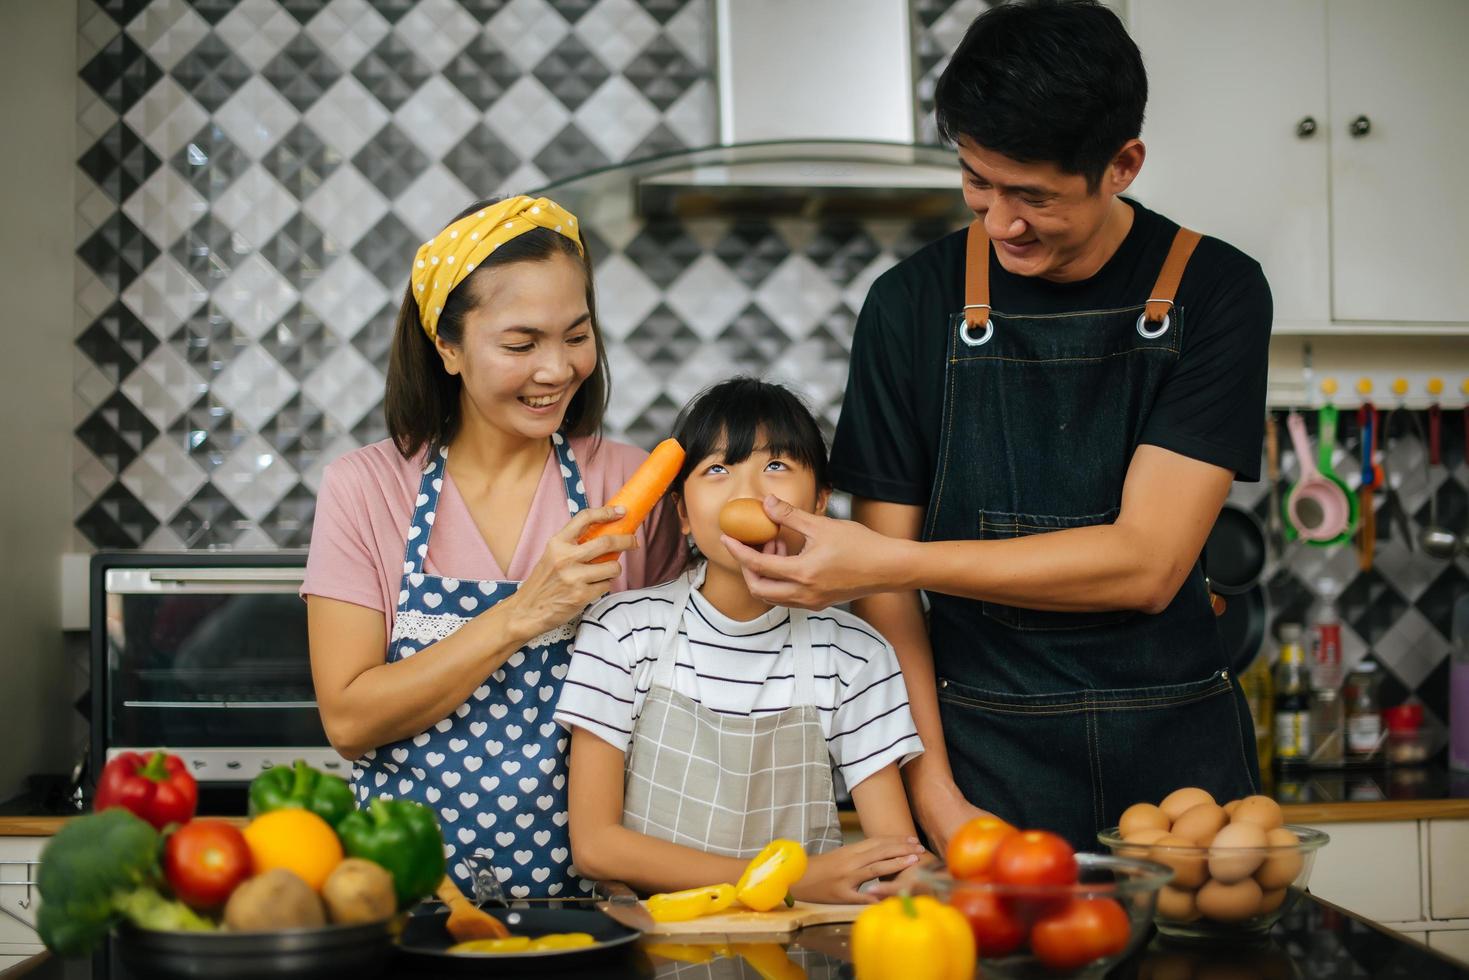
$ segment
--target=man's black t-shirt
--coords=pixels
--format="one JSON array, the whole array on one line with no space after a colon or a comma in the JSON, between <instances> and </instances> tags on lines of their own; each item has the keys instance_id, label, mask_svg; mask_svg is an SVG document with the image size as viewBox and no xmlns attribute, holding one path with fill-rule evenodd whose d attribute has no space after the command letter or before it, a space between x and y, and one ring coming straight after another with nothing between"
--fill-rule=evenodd
<instances>
[{"instance_id":1,"label":"man's black t-shirt","mask_svg":"<svg viewBox=\"0 0 1469 980\"><path fill-rule=\"evenodd\" d=\"M856 323L847 390L833 446L831 471L835 487L861 497L914 505L928 504L940 438L947 335L951 317L963 306L966 230L960 230L930 244L876 279ZM1141 441L1234 471L1239 480L1258 481L1272 304L1268 285L1258 262L1223 241L1205 236L1190 258L1174 301L1189 312L1180 357L1160 391L1144 425ZM1117 251L1094 276L1080 282L1058 283L1013 275L1003 270L992 250L990 261L991 301L997 311L1010 314L1064 313L1138 306L1148 299L1179 225L1127 199L1134 211L1133 225Z\"/></svg>"}]
</instances>

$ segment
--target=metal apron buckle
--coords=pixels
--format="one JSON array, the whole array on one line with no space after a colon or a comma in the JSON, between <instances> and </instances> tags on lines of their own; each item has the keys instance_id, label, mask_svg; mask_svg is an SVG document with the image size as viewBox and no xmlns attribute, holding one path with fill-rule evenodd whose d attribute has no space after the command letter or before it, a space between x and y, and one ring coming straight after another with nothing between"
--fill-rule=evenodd
<instances>
[{"instance_id":1,"label":"metal apron buckle","mask_svg":"<svg viewBox=\"0 0 1469 980\"><path fill-rule=\"evenodd\" d=\"M986 318L984 334L977 339L970 334L970 324L966 314L959 332L960 338L966 345L973 347L981 346L993 338L994 330L994 324L992 319ZM971 309L983 309L988 311L992 308L987 304L967 304L962 309L966 312Z\"/></svg>"}]
</instances>

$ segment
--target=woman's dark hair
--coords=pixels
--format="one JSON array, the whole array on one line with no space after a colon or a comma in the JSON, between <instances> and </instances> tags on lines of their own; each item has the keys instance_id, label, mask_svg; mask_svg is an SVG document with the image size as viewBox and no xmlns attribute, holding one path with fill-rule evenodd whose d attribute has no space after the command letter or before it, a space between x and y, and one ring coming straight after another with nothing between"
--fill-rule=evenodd
<instances>
[{"instance_id":1,"label":"woman's dark hair","mask_svg":"<svg viewBox=\"0 0 1469 980\"><path fill-rule=\"evenodd\" d=\"M831 489L827 469L827 448L818 423L800 398L782 385L747 377L738 377L714 385L697 394L681 412L674 426L673 436L685 450L685 460L669 491L680 496L687 478L700 461L721 450L726 463L735 464L744 461L758 448L800 462L812 472L819 490Z\"/></svg>"},{"instance_id":2,"label":"woman's dark hair","mask_svg":"<svg viewBox=\"0 0 1469 980\"><path fill-rule=\"evenodd\" d=\"M1147 97L1147 77L1140 53L1116 14L1095 0L1024 0L992 7L973 21L935 85L936 122L943 139L956 144L962 135L984 148L1024 162L1052 162L1065 172L1084 175L1089 191L1095 192L1110 161L1125 142L1140 135Z\"/></svg>"},{"instance_id":3,"label":"woman's dark hair","mask_svg":"<svg viewBox=\"0 0 1469 980\"><path fill-rule=\"evenodd\" d=\"M396 323L389 361L384 409L388 431L403 457L411 459L426 445L430 456L453 440L460 426L460 378L447 373L433 341L424 332L411 282L406 288ZM465 317L475 308L480 286L489 271L519 262L544 262L561 253L579 261L585 272L586 298L597 355L596 368L581 384L567 408L561 431L570 436L599 436L609 397L609 368L596 313L591 253L580 254L572 240L550 229L537 227L500 245L450 292L438 321L437 333L447 344L463 344ZM458 214L450 224L497 202L488 199L474 203Z\"/></svg>"}]
</instances>

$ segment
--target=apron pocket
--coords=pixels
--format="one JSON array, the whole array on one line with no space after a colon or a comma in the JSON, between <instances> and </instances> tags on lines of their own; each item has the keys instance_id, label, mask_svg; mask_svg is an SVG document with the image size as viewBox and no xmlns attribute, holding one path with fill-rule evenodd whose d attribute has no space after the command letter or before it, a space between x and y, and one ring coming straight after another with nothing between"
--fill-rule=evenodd
<instances>
[{"instance_id":1,"label":"apron pocket","mask_svg":"<svg viewBox=\"0 0 1469 980\"><path fill-rule=\"evenodd\" d=\"M1065 612L1029 609L985 601L981 605L983 615L1012 629L1037 631L1050 630L1080 630L1123 623L1136 614L1132 610L1082 612ZM1108 524L1115 520L1121 511L1117 507L1102 513L1077 517L1066 517L983 510L978 513L977 537L981 540L1002 540L1055 531Z\"/></svg>"}]
</instances>

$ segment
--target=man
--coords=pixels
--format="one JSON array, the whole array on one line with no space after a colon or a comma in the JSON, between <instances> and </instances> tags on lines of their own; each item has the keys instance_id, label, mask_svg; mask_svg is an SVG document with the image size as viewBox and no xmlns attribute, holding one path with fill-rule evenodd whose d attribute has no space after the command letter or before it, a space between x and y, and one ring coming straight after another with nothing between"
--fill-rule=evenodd
<instances>
[{"instance_id":1,"label":"man","mask_svg":"<svg viewBox=\"0 0 1469 980\"><path fill-rule=\"evenodd\" d=\"M1096 2L1034 2L997 6L975 20L936 86L939 131L957 145L966 203L978 216L973 226L929 245L875 281L857 323L848 388L832 454L835 484L854 495L852 523L801 515L771 497L766 511L807 538L800 555L761 554L724 538L743 564L752 592L773 602L816 608L847 599L896 646L926 754L903 770L916 816L937 848L980 806L1020 826L1052 829L1084 848L1130 804L1198 784L1223 801L1253 792L1258 782L1251 722L1221 644L1198 558L1233 479L1258 480L1272 299L1258 263L1224 242L1195 235L1122 195L1143 166L1146 77L1138 50L1115 15Z\"/></svg>"}]
</instances>

